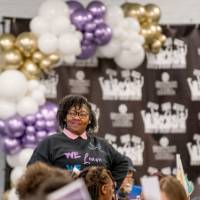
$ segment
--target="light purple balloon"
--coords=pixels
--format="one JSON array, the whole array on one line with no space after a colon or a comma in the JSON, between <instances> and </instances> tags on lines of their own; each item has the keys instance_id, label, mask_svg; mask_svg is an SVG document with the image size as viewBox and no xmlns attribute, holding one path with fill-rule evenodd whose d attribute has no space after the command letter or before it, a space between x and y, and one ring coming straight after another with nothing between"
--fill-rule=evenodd
<instances>
[{"instance_id":1,"label":"light purple balloon","mask_svg":"<svg viewBox=\"0 0 200 200\"><path fill-rule=\"evenodd\" d=\"M44 115L43 117L42 113L39 112L35 114L36 120L40 120L44 119Z\"/></svg>"},{"instance_id":2,"label":"light purple balloon","mask_svg":"<svg viewBox=\"0 0 200 200\"><path fill-rule=\"evenodd\" d=\"M87 32L93 32L96 28L96 23L93 22L95 19L93 21L89 22L86 24L85 25L84 30Z\"/></svg>"},{"instance_id":3,"label":"light purple balloon","mask_svg":"<svg viewBox=\"0 0 200 200\"><path fill-rule=\"evenodd\" d=\"M7 137L5 138L4 139L4 151L8 154L14 154L18 153L21 149L21 146L19 140L15 138L11 138Z\"/></svg>"},{"instance_id":4,"label":"light purple balloon","mask_svg":"<svg viewBox=\"0 0 200 200\"><path fill-rule=\"evenodd\" d=\"M51 120L47 121L46 122L46 129L48 132L52 131L56 131L57 129L57 125L55 121Z\"/></svg>"},{"instance_id":5,"label":"light purple balloon","mask_svg":"<svg viewBox=\"0 0 200 200\"><path fill-rule=\"evenodd\" d=\"M70 16L76 11L80 9L84 9L83 5L77 1L76 1L70 0L72 1L68 1L66 2L69 8L70 14Z\"/></svg>"},{"instance_id":6,"label":"light purple balloon","mask_svg":"<svg viewBox=\"0 0 200 200\"><path fill-rule=\"evenodd\" d=\"M106 12L106 7L104 3L100 1L92 1L92 3L91 1L87 7L87 10L91 12L94 18L103 18L105 16Z\"/></svg>"},{"instance_id":7,"label":"light purple balloon","mask_svg":"<svg viewBox=\"0 0 200 200\"><path fill-rule=\"evenodd\" d=\"M44 120L37 120L35 124L35 127L37 131L46 130L46 121Z\"/></svg>"},{"instance_id":8,"label":"light purple balloon","mask_svg":"<svg viewBox=\"0 0 200 200\"><path fill-rule=\"evenodd\" d=\"M96 18L93 20L93 24L94 22L96 26L97 27L102 24L105 24L105 20L102 18Z\"/></svg>"},{"instance_id":9,"label":"light purple balloon","mask_svg":"<svg viewBox=\"0 0 200 200\"><path fill-rule=\"evenodd\" d=\"M25 129L25 125L24 125L22 117L18 116L14 116L16 117L13 117L9 119L8 118L7 125L10 132L7 134L10 134L11 137L21 137L24 133Z\"/></svg>"},{"instance_id":10,"label":"light purple balloon","mask_svg":"<svg viewBox=\"0 0 200 200\"><path fill-rule=\"evenodd\" d=\"M28 125L34 125L36 120L36 115L28 115L23 118L25 124Z\"/></svg>"},{"instance_id":11,"label":"light purple balloon","mask_svg":"<svg viewBox=\"0 0 200 200\"><path fill-rule=\"evenodd\" d=\"M83 39L81 42L81 46L85 46L90 45L95 43L89 40Z\"/></svg>"},{"instance_id":12,"label":"light purple balloon","mask_svg":"<svg viewBox=\"0 0 200 200\"><path fill-rule=\"evenodd\" d=\"M91 43L94 39L94 34L90 32L85 32L83 35L83 40L91 41Z\"/></svg>"},{"instance_id":13,"label":"light purple balloon","mask_svg":"<svg viewBox=\"0 0 200 200\"><path fill-rule=\"evenodd\" d=\"M92 44L88 45L82 45L81 47L82 51L80 55L77 57L80 59L88 59L92 57L96 52L96 45Z\"/></svg>"},{"instance_id":14,"label":"light purple balloon","mask_svg":"<svg viewBox=\"0 0 200 200\"><path fill-rule=\"evenodd\" d=\"M104 45L106 44L111 40L112 36L112 31L110 27L105 24L100 24L102 25L99 25L97 29L96 29L94 34L95 36L95 42L99 45Z\"/></svg>"},{"instance_id":15,"label":"light purple balloon","mask_svg":"<svg viewBox=\"0 0 200 200\"><path fill-rule=\"evenodd\" d=\"M35 126L27 126L25 130L25 134L28 135L34 135L36 131Z\"/></svg>"},{"instance_id":16,"label":"light purple balloon","mask_svg":"<svg viewBox=\"0 0 200 200\"><path fill-rule=\"evenodd\" d=\"M1 120L0 121L0 134L1 136L8 135L10 134L8 133L9 131L7 126L6 125L5 121Z\"/></svg>"},{"instance_id":17,"label":"light purple balloon","mask_svg":"<svg viewBox=\"0 0 200 200\"><path fill-rule=\"evenodd\" d=\"M93 19L93 17L91 13L85 9L80 9L76 11L71 15L71 22L74 26L75 24L76 29L81 30L79 31L83 31L85 26L89 21L90 23Z\"/></svg>"},{"instance_id":18,"label":"light purple balloon","mask_svg":"<svg viewBox=\"0 0 200 200\"><path fill-rule=\"evenodd\" d=\"M35 148L37 143L36 136L34 135L25 135L21 140L23 147L28 148Z\"/></svg>"},{"instance_id":19,"label":"light purple balloon","mask_svg":"<svg viewBox=\"0 0 200 200\"><path fill-rule=\"evenodd\" d=\"M36 134L37 141L40 142L41 141L48 135L46 131L42 130L44 131L37 131Z\"/></svg>"},{"instance_id":20,"label":"light purple balloon","mask_svg":"<svg viewBox=\"0 0 200 200\"><path fill-rule=\"evenodd\" d=\"M40 112L45 120L56 120L56 113L57 115L58 106L56 104L49 102L40 107Z\"/></svg>"}]
</instances>

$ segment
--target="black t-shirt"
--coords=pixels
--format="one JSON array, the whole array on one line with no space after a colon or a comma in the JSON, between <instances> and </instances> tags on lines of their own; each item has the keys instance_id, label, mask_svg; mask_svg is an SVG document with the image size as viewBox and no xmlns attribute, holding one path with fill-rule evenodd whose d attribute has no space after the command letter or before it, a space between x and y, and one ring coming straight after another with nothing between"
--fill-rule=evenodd
<instances>
[{"instance_id":1,"label":"black t-shirt","mask_svg":"<svg viewBox=\"0 0 200 200\"><path fill-rule=\"evenodd\" d=\"M89 134L87 140L85 140L80 137L74 140L70 139L63 133L57 133L46 138L41 142L39 144L35 150L28 164L29 165L37 161L41 161L54 166L66 169L67 170L71 170L75 167L81 170L89 166L103 166L110 170L118 186L119 187L127 173L128 169L128 162L125 157L112 147L105 139Z\"/></svg>"}]
</instances>

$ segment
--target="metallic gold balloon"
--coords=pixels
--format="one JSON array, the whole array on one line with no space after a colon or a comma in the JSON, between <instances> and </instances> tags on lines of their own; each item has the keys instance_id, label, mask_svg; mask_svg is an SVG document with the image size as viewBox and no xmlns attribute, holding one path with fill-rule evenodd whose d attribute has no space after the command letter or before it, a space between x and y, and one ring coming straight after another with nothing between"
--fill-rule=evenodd
<instances>
[{"instance_id":1,"label":"metallic gold balloon","mask_svg":"<svg viewBox=\"0 0 200 200\"><path fill-rule=\"evenodd\" d=\"M164 45L167 39L165 35L163 34L161 34L158 38L158 40L162 43L160 44Z\"/></svg>"},{"instance_id":2,"label":"metallic gold balloon","mask_svg":"<svg viewBox=\"0 0 200 200\"><path fill-rule=\"evenodd\" d=\"M21 54L19 50L15 49L10 49L12 50L5 51L3 54L3 59L2 57L4 69L17 69L22 65L23 61L22 55Z\"/></svg>"},{"instance_id":3,"label":"metallic gold balloon","mask_svg":"<svg viewBox=\"0 0 200 200\"><path fill-rule=\"evenodd\" d=\"M50 54L48 57L48 59L52 62L50 63L55 64L59 62L60 58L60 56L58 54L54 53L55 54Z\"/></svg>"},{"instance_id":4,"label":"metallic gold balloon","mask_svg":"<svg viewBox=\"0 0 200 200\"><path fill-rule=\"evenodd\" d=\"M161 11L159 7L157 5L153 4L148 4L146 5L145 6L145 7L148 18L151 18L153 22L158 22L160 19L161 15Z\"/></svg>"},{"instance_id":5,"label":"metallic gold balloon","mask_svg":"<svg viewBox=\"0 0 200 200\"><path fill-rule=\"evenodd\" d=\"M140 23L141 23L146 20L147 16L146 11L143 5L137 3L133 3L128 7L127 8L124 14L125 14L126 18L128 15L128 17L132 17L138 19Z\"/></svg>"},{"instance_id":6,"label":"metallic gold balloon","mask_svg":"<svg viewBox=\"0 0 200 200\"><path fill-rule=\"evenodd\" d=\"M0 49L2 49L4 51L9 50L13 48L15 43L15 36L11 34L8 33L0 35Z\"/></svg>"},{"instance_id":7,"label":"metallic gold balloon","mask_svg":"<svg viewBox=\"0 0 200 200\"><path fill-rule=\"evenodd\" d=\"M151 45L151 49L152 53L156 53L155 54L159 53L160 49L162 45L162 43L158 40L154 40L152 44Z\"/></svg>"},{"instance_id":8,"label":"metallic gold balloon","mask_svg":"<svg viewBox=\"0 0 200 200\"><path fill-rule=\"evenodd\" d=\"M152 43L152 41L156 38L157 30L155 25L154 24L150 24L146 26L144 28L144 25L141 29L140 34L145 38L145 42L148 43Z\"/></svg>"},{"instance_id":9,"label":"metallic gold balloon","mask_svg":"<svg viewBox=\"0 0 200 200\"><path fill-rule=\"evenodd\" d=\"M52 65L51 60L47 58L43 58L40 63L39 65L42 70L46 73L49 73L52 69Z\"/></svg>"},{"instance_id":10,"label":"metallic gold balloon","mask_svg":"<svg viewBox=\"0 0 200 200\"><path fill-rule=\"evenodd\" d=\"M41 72L40 68L32 61L30 60L26 60L23 65L21 69L20 69L29 80L35 79L39 79L40 78L42 73Z\"/></svg>"},{"instance_id":11,"label":"metallic gold balloon","mask_svg":"<svg viewBox=\"0 0 200 200\"><path fill-rule=\"evenodd\" d=\"M22 33L17 37L16 41L16 45L19 50L23 53L25 57L30 57L32 53L36 51L37 47L37 37L31 32L24 32Z\"/></svg>"},{"instance_id":12,"label":"metallic gold balloon","mask_svg":"<svg viewBox=\"0 0 200 200\"><path fill-rule=\"evenodd\" d=\"M132 4L133 3L127 2L126 2L122 4L121 7L124 13L126 13L128 9L129 9Z\"/></svg>"},{"instance_id":13,"label":"metallic gold balloon","mask_svg":"<svg viewBox=\"0 0 200 200\"><path fill-rule=\"evenodd\" d=\"M36 63L40 63L40 61L44 58L44 54L40 51L37 51L33 53L32 57L32 61Z\"/></svg>"}]
</instances>

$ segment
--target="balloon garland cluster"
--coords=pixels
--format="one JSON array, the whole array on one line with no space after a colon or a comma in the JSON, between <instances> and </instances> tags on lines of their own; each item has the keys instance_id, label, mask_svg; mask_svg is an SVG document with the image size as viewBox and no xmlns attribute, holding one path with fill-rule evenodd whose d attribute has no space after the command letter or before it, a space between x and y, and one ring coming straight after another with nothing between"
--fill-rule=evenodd
<instances>
[{"instance_id":1,"label":"balloon garland cluster","mask_svg":"<svg viewBox=\"0 0 200 200\"><path fill-rule=\"evenodd\" d=\"M40 79L44 73L49 73L54 67L56 63L58 63L59 59L59 55L57 54L52 54L46 55L37 49L37 38L35 34L31 32L23 32L16 37L13 35L8 33L0 35L0 48L1 52L0 67L1 70L14 69L20 70L29 79Z\"/></svg>"},{"instance_id":2,"label":"balloon garland cluster","mask_svg":"<svg viewBox=\"0 0 200 200\"><path fill-rule=\"evenodd\" d=\"M157 53L161 50L160 49L164 44L166 40L166 36L162 33L162 29L160 25L158 23L160 19L161 15L161 13L160 9L157 5L153 4L147 4L144 6L138 3L133 3L127 2L122 5L122 8L126 17L131 17L135 18L139 21L141 28L140 34L144 36L145 40L145 42L144 47L147 52Z\"/></svg>"}]
</instances>

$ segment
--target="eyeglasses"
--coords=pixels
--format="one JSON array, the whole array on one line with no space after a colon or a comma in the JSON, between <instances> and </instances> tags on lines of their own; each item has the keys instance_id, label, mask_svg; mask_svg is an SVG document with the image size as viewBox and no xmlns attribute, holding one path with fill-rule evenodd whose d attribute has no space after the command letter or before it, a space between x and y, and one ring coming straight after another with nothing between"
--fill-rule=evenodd
<instances>
[{"instance_id":1,"label":"eyeglasses","mask_svg":"<svg viewBox=\"0 0 200 200\"><path fill-rule=\"evenodd\" d=\"M69 111L67 114L69 116L73 118L75 118L77 115L80 119L84 119L88 117L89 113L85 112Z\"/></svg>"}]
</instances>

